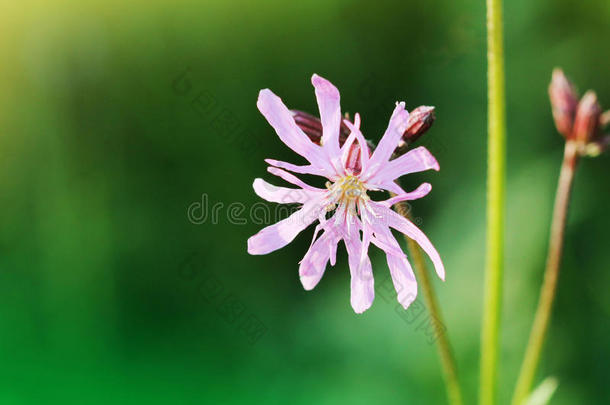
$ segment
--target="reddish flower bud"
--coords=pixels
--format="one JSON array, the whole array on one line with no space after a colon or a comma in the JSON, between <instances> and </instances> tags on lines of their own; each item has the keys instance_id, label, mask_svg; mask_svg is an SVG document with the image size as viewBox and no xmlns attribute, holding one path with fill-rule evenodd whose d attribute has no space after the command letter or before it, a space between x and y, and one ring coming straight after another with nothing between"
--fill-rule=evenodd
<instances>
[{"instance_id":1,"label":"reddish flower bud","mask_svg":"<svg viewBox=\"0 0 610 405\"><path fill-rule=\"evenodd\" d=\"M323 133L323 130L321 120L317 117L305 112L297 110L291 110L292 115L297 125L314 143L319 144ZM345 124L341 121L340 132L340 144L342 145L345 140L349 135L350 131Z\"/></svg>"},{"instance_id":2,"label":"reddish flower bud","mask_svg":"<svg viewBox=\"0 0 610 405\"><path fill-rule=\"evenodd\" d=\"M586 144L595 140L599 132L600 124L600 119L602 111L597 99L595 92L589 90L582 98L579 103L577 109L571 138Z\"/></svg>"},{"instance_id":3,"label":"reddish flower bud","mask_svg":"<svg viewBox=\"0 0 610 405\"><path fill-rule=\"evenodd\" d=\"M403 140L408 144L412 144L430 128L435 120L435 107L431 106L420 106L411 111L408 120L408 125L403 135Z\"/></svg>"},{"instance_id":4,"label":"reddish flower bud","mask_svg":"<svg viewBox=\"0 0 610 405\"><path fill-rule=\"evenodd\" d=\"M290 110L297 125L313 142L319 144L320 140L322 136L322 125L320 119L310 114L301 111L295 110Z\"/></svg>"},{"instance_id":5,"label":"reddish flower bud","mask_svg":"<svg viewBox=\"0 0 610 405\"><path fill-rule=\"evenodd\" d=\"M566 77L561 69L555 68L553 72L551 82L549 86L549 93L552 109L552 113L558 131L568 139L571 135L572 129L578 101L578 95L572 84Z\"/></svg>"}]
</instances>

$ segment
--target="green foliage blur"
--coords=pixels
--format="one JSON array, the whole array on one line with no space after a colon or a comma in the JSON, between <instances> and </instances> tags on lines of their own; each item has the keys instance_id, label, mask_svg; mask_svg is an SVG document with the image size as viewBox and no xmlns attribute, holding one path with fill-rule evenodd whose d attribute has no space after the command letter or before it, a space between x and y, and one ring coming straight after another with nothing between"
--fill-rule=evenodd
<instances>
[{"instance_id":1,"label":"green foliage blur","mask_svg":"<svg viewBox=\"0 0 610 405\"><path fill-rule=\"evenodd\" d=\"M260 201L250 186L256 176L282 184L265 171L264 157L299 162L255 108L258 90L270 87L289 107L317 113L310 77L315 72L331 80L341 91L343 111L362 113L365 136L376 141L383 132L395 101L405 100L409 109L423 104L437 106L437 122L421 142L437 156L442 171L421 173L404 179L409 189L426 180L433 184L433 193L412 205L419 224L439 250L447 269L447 281L434 280L458 362L468 404L476 399L484 246L486 127L485 9L483 1L234 1L70 1L1 2L0 12L0 404L200 404L204 403L319 404L443 404L446 400L437 354L426 327L427 311L397 310L395 296L387 284L388 270L382 252L371 249L378 291L373 307L363 315L354 314L349 303L349 275L343 246L336 264L311 293L302 290L297 266L311 240L311 228L285 248L266 256L248 256L245 241L263 226L252 219L251 211L267 209L275 216L275 205ZM545 259L550 215L564 140L554 130L547 93L552 67L561 66L582 91L595 88L605 108L610 108L610 5L607 1L517 0L505 4L508 117L508 218L500 396L503 404L510 398L532 320ZM576 180L557 302L539 377L556 376L560 384L552 404L606 404L610 395L610 294L610 272L605 250L610 241L609 155L582 161Z\"/></svg>"}]
</instances>

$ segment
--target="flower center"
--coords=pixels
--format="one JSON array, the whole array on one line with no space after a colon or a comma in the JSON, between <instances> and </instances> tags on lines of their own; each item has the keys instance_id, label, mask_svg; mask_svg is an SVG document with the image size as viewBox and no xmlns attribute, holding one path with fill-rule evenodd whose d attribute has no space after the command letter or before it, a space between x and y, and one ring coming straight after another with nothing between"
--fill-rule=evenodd
<instances>
[{"instance_id":1,"label":"flower center","mask_svg":"<svg viewBox=\"0 0 610 405\"><path fill-rule=\"evenodd\" d=\"M356 206L361 201L368 201L370 197L366 194L367 189L357 176L351 175L347 175L333 183L327 182L326 186L330 192L329 205L326 207L327 211L332 211L337 206L345 205L347 209L355 213Z\"/></svg>"}]
</instances>

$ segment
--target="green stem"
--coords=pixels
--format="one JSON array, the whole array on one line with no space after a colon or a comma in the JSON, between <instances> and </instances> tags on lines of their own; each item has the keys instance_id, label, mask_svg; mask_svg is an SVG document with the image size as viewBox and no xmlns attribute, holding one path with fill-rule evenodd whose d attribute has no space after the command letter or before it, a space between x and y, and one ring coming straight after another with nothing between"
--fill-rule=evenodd
<instances>
[{"instance_id":1,"label":"green stem","mask_svg":"<svg viewBox=\"0 0 610 405\"><path fill-rule=\"evenodd\" d=\"M405 235L405 239L407 243L416 278L418 282L418 286L423 292L425 303L434 320L435 334L437 337L437 346L441 362L449 403L453 405L463 405L461 389L459 383L456 364L451 348L448 337L435 293L430 280L426 262L421 249L416 242ZM396 211L401 215L410 220L411 218L409 211L403 203L396 204Z\"/></svg>"},{"instance_id":2,"label":"green stem","mask_svg":"<svg viewBox=\"0 0 610 405\"><path fill-rule=\"evenodd\" d=\"M578 146L573 141L568 141L565 148L563 161L559 178L552 221L549 245L549 249L544 279L541 289L539 301L534 321L512 401L512 405L521 405L530 393L535 376L549 323L556 291L562 254L567 214L574 176L578 160Z\"/></svg>"},{"instance_id":3,"label":"green stem","mask_svg":"<svg viewBox=\"0 0 610 405\"><path fill-rule=\"evenodd\" d=\"M481 405L491 405L495 403L497 394L498 355L503 272L504 244L503 237L504 229L505 181L505 87L502 21L502 0L487 0L488 92L488 173L487 196L487 254L486 261L484 303L482 326L479 400Z\"/></svg>"}]
</instances>

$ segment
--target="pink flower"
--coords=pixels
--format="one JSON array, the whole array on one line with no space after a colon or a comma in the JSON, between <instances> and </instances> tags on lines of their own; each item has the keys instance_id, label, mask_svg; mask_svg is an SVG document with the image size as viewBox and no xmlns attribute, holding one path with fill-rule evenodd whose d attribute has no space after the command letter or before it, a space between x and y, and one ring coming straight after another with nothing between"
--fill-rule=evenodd
<instances>
[{"instance_id":1,"label":"pink flower","mask_svg":"<svg viewBox=\"0 0 610 405\"><path fill-rule=\"evenodd\" d=\"M354 123L344 120L351 133L341 146L339 139L340 126L342 121L339 92L330 82L314 73L312 80L319 108L323 131L320 145L313 143L295 122L291 113L279 98L268 89L260 90L257 106L285 144L308 161L306 166L268 159L270 172L299 188L276 187L259 178L255 179L253 186L256 193L265 200L285 204L299 203L301 207L289 217L263 229L248 240L248 253L255 255L269 253L285 246L313 222L318 221L310 247L300 263L299 274L303 287L307 290L313 289L321 279L328 263L335 265L338 243L343 241L347 250L351 279L351 305L356 313L362 313L370 307L374 298L374 282L368 248L371 243L384 251L399 302L405 309L416 299L417 285L411 266L390 229L395 229L416 241L430 257L440 278L444 280L444 267L436 250L425 235L411 222L391 209L392 205L401 201L419 199L430 192L432 186L426 182L411 192L406 192L394 182L401 176L430 169L439 170L439 164L426 148L418 147L397 158L390 160L394 151L407 127L409 115L403 102L397 103L385 133L372 155L360 130L360 116L356 114ZM289 172L327 177L326 189L310 186ZM370 190L388 190L398 195L383 201L372 201L366 192Z\"/></svg>"}]
</instances>

